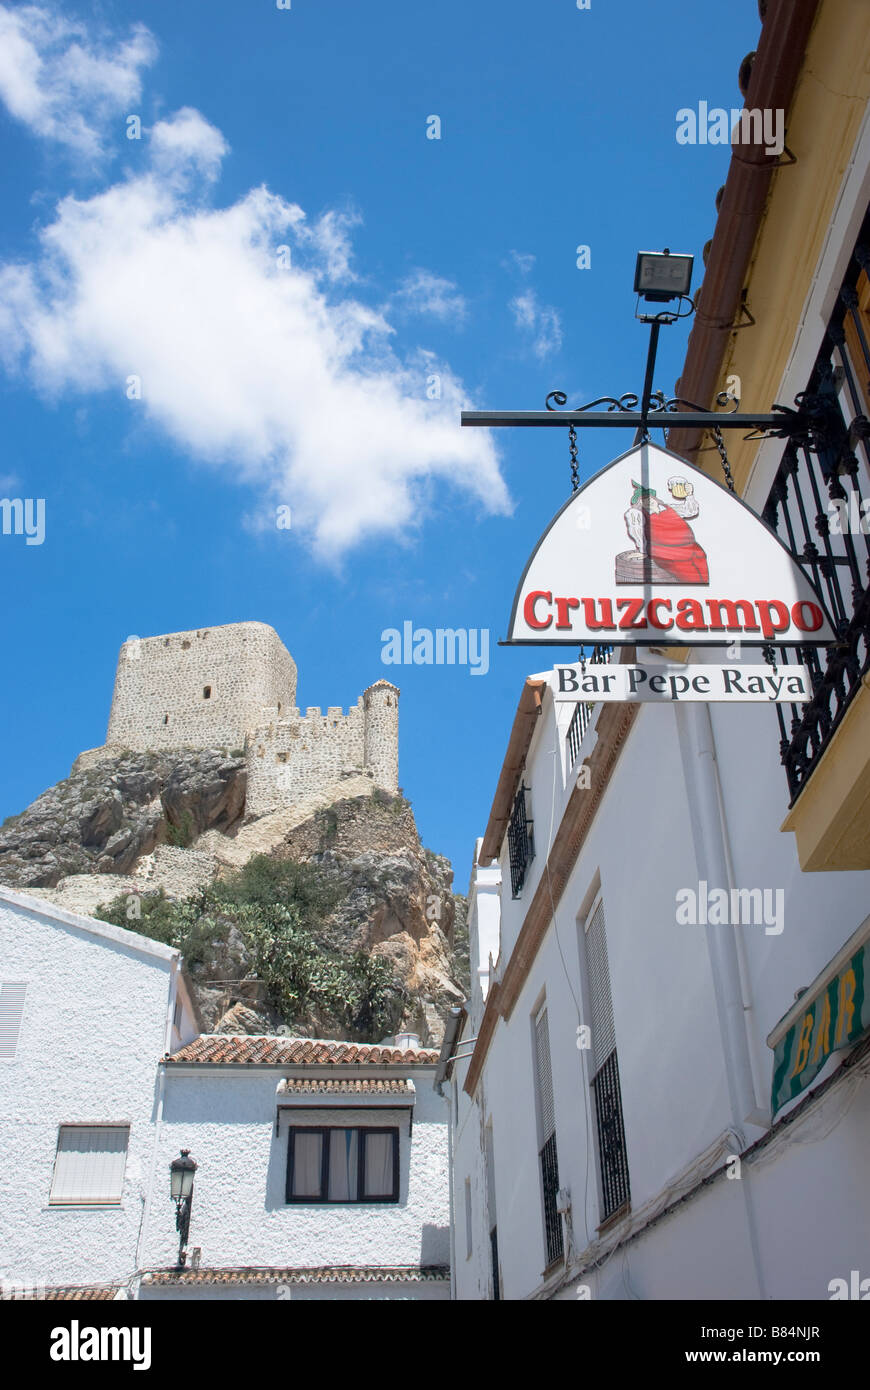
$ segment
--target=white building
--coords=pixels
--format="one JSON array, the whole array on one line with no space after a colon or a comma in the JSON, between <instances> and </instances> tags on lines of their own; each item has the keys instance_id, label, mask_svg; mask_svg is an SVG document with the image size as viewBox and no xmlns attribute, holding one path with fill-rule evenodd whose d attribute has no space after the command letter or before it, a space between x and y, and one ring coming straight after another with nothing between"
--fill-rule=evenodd
<instances>
[{"instance_id":1,"label":"white building","mask_svg":"<svg viewBox=\"0 0 870 1390\"><path fill-rule=\"evenodd\" d=\"M141 1262L156 1160L154 1115L158 1057L194 1037L197 1026L178 951L129 931L80 916L43 901L0 887L0 1210L2 1282L7 1291L75 1286L116 1290L130 1281ZM165 1174L159 1173L158 1196L167 1185Z\"/></svg>"},{"instance_id":2,"label":"white building","mask_svg":"<svg viewBox=\"0 0 870 1390\"><path fill-rule=\"evenodd\" d=\"M712 410L723 388L749 412L801 407L801 437L727 435L734 488L804 565L837 618L839 643L817 654L790 647L779 662L810 662L814 697L807 705L557 705L547 678L526 680L471 882L472 989L466 1012L447 1033L438 1075L452 1081L455 1296L465 1299L827 1299L870 1294L870 1213L866 1198L867 1137L870 1132L870 841L868 501L870 494L870 33L859 7L821 0L817 6L768 5L757 52L746 63L745 107L783 111L791 162L772 161L759 144L735 151L723 191L685 364L675 394ZM699 454L700 431L673 428L668 446L722 481L715 449ZM694 655L698 663L748 660L723 646ZM728 918L712 912L712 890L722 893Z\"/></svg>"},{"instance_id":3,"label":"white building","mask_svg":"<svg viewBox=\"0 0 870 1390\"><path fill-rule=\"evenodd\" d=\"M392 1047L291 1039L201 1035L179 952L137 934L0 887L0 1294L11 1297L52 1291L52 1297L449 1298L449 1198L446 1107L431 1087L438 1053L421 1050L409 1035ZM185 1273L177 1273L179 1244L170 1192L169 1165L184 1147L197 1161Z\"/></svg>"},{"instance_id":4,"label":"white building","mask_svg":"<svg viewBox=\"0 0 870 1390\"><path fill-rule=\"evenodd\" d=\"M502 1298L825 1298L830 1280L869 1268L870 1230L863 1159L870 1116L867 1046L830 1052L811 1087L770 1115L774 1030L785 1014L789 1026L844 962L870 940L870 874L801 873L792 838L779 832L783 809L775 718L768 708L711 709L717 784L704 805L692 803L698 761L712 772L711 749L697 740L707 709L598 705L574 756L570 705L555 705L549 685L532 679L525 685L486 834L479 843L471 887L472 996L456 1043L448 1032L442 1069L453 1081L454 1288L459 1299L494 1297L496 1269ZM716 882L716 854L725 853L732 887L773 890L747 924L721 927L679 921L685 890ZM588 759L592 786L577 775Z\"/></svg>"},{"instance_id":5,"label":"white building","mask_svg":"<svg viewBox=\"0 0 870 1390\"><path fill-rule=\"evenodd\" d=\"M203 1035L163 1062L157 1169L162 1176L182 1147L197 1161L190 1229L191 1261L182 1273L174 1268L177 1243L171 1223L152 1224L140 1297L449 1299L449 1197L446 1108L432 1086L438 1053L413 1047L376 1046L275 1037Z\"/></svg>"}]
</instances>

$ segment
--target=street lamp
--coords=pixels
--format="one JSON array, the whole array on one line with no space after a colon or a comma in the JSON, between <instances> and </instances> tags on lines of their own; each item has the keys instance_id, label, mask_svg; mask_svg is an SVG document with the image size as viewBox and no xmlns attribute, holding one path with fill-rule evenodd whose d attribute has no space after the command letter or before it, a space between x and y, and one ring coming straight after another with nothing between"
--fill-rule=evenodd
<instances>
[{"instance_id":1,"label":"street lamp","mask_svg":"<svg viewBox=\"0 0 870 1390\"><path fill-rule=\"evenodd\" d=\"M182 1149L179 1156L170 1163L170 1188L171 1198L176 1204L176 1228L180 1235L177 1268L183 1268L186 1260L186 1244L189 1230L194 1176L198 1165L190 1156L190 1150Z\"/></svg>"},{"instance_id":2,"label":"street lamp","mask_svg":"<svg viewBox=\"0 0 870 1390\"><path fill-rule=\"evenodd\" d=\"M662 302L688 295L692 277L693 255L673 254L666 248L663 252L639 252L637 257L634 288L646 301Z\"/></svg>"}]
</instances>

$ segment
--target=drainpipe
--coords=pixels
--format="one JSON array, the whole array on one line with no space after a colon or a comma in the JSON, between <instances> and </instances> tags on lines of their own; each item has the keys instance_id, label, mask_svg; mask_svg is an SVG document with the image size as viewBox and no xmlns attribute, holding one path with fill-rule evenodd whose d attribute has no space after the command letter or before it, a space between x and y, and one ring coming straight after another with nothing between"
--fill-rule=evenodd
<instances>
[{"instance_id":1,"label":"drainpipe","mask_svg":"<svg viewBox=\"0 0 870 1390\"><path fill-rule=\"evenodd\" d=\"M686 784L690 795L693 835L698 871L712 888L730 889L724 808L717 767L714 734L707 703L678 704L675 710ZM744 1122L767 1127L769 1118L757 1101L752 1072L735 925L708 925L706 933L732 1116L732 1130L739 1149L745 1146ZM748 1238L760 1299L767 1297L757 1224L748 1172L741 1171L740 1185L745 1204Z\"/></svg>"},{"instance_id":2,"label":"drainpipe","mask_svg":"<svg viewBox=\"0 0 870 1390\"><path fill-rule=\"evenodd\" d=\"M158 1066L158 1089L155 1109L154 1140L143 1214L136 1254L136 1276L141 1276L144 1255L147 1248L156 1177L156 1171L163 1114L166 1070L162 1062ZM168 1055L171 1046L174 1015L178 989L178 980L181 967L181 956L176 952L171 963L171 971L168 1007L164 1035L164 1055ZM131 1297L138 1297L138 1284L141 1278L137 1278L135 1285L136 1293L131 1290Z\"/></svg>"},{"instance_id":3,"label":"drainpipe","mask_svg":"<svg viewBox=\"0 0 870 1390\"><path fill-rule=\"evenodd\" d=\"M456 1301L455 1219L454 1196L454 1143L452 1094L445 1095L443 1088L446 1079L447 1067L453 1057L456 1040L464 1010L458 1007L452 1007L446 1025L433 1086L436 1092L444 1100L447 1108L448 1148L448 1184L450 1251L450 1301ZM452 1086L458 1086L458 1079L453 1077Z\"/></svg>"},{"instance_id":4,"label":"drainpipe","mask_svg":"<svg viewBox=\"0 0 870 1390\"><path fill-rule=\"evenodd\" d=\"M687 786L690 790L694 842L699 875L713 889L721 888L730 894L730 880L720 806L720 792L712 725L708 706L701 702L689 702L675 706ZM706 933L725 1063L733 1125L738 1132L745 1122L765 1126L768 1118L757 1102L751 1064L736 938L733 926L706 924Z\"/></svg>"}]
</instances>

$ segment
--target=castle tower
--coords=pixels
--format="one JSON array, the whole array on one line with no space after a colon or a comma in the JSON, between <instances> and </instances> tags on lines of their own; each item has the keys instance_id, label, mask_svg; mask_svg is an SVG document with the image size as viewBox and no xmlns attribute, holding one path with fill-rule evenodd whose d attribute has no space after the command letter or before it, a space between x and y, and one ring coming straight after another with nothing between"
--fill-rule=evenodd
<instances>
[{"instance_id":1,"label":"castle tower","mask_svg":"<svg viewBox=\"0 0 870 1390\"><path fill-rule=\"evenodd\" d=\"M400 690L395 686L382 678L366 689L363 695L364 719L364 759L366 767L372 771L376 785L393 793L398 792L398 703Z\"/></svg>"},{"instance_id":2,"label":"castle tower","mask_svg":"<svg viewBox=\"0 0 870 1390\"><path fill-rule=\"evenodd\" d=\"M273 628L261 622L244 622L142 639L129 638L120 651L106 742L108 746L143 750L185 747L243 749L247 731L262 720L265 708L273 708L279 717L294 709L296 694L296 665Z\"/></svg>"}]
</instances>

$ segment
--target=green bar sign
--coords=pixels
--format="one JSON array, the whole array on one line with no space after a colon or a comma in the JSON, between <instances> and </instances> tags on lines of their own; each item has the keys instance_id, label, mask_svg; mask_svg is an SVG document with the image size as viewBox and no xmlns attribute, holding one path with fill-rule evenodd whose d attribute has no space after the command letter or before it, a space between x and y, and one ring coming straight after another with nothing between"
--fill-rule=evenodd
<instances>
[{"instance_id":1,"label":"green bar sign","mask_svg":"<svg viewBox=\"0 0 870 1390\"><path fill-rule=\"evenodd\" d=\"M802 1092L818 1074L832 1053L855 1043L870 1029L870 1002L865 985L870 969L870 942L866 942L818 994L801 1001L802 1010L797 1020L775 1046L772 1088L772 1111L774 1115L782 1106Z\"/></svg>"}]
</instances>

